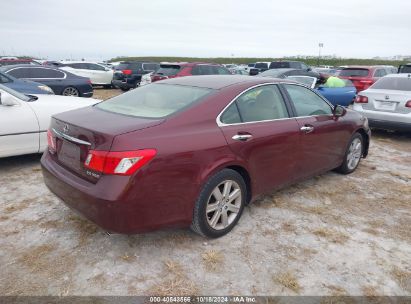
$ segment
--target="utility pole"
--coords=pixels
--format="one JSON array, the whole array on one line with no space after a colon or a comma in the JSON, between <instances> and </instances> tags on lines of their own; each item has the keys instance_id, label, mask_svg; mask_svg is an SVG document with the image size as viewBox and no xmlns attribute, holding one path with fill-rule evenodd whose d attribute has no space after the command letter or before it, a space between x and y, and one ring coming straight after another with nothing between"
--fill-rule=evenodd
<instances>
[{"instance_id":1,"label":"utility pole","mask_svg":"<svg viewBox=\"0 0 411 304\"><path fill-rule=\"evenodd\" d=\"M320 42L318 46L319 46L319 53L317 62L317 66L320 66L321 49L324 47L324 44Z\"/></svg>"}]
</instances>

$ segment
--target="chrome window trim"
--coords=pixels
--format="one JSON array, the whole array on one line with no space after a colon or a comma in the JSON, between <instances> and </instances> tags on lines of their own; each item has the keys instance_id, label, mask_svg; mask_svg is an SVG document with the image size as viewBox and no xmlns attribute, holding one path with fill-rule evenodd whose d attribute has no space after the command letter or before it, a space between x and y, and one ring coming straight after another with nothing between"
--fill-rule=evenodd
<instances>
[{"instance_id":1,"label":"chrome window trim","mask_svg":"<svg viewBox=\"0 0 411 304\"><path fill-rule=\"evenodd\" d=\"M268 120L255 121L249 122L244 122L228 124L223 123L220 118L229 106L230 107L233 102L235 102L238 97L250 90L261 86L270 85L287 84L300 86L313 92L319 97L323 100L329 105L331 109L333 109L333 105L329 103L326 99L319 94L313 90L302 84L297 83L293 83L281 81L282 82L272 82L260 84L255 85L243 91L234 97L228 104L219 114L216 119L216 122L219 127L229 126L234 125L241 125L255 123L262 123L269 122L286 120L291 119L306 118L310 117L329 116L333 114L327 114L307 116L297 116L293 117L283 118ZM284 102L285 104L285 100L283 100Z\"/></svg>"},{"instance_id":2,"label":"chrome window trim","mask_svg":"<svg viewBox=\"0 0 411 304\"><path fill-rule=\"evenodd\" d=\"M60 72L65 75L64 76L63 78L20 78L23 79L37 79L48 80L65 79L67 78L67 74L64 71L60 70L53 69L45 67L35 67L30 66L29 69L34 69L32 68L39 69L46 69ZM27 68L25 67L15 67L17 68L13 68L7 71L6 74L14 70L18 69Z\"/></svg>"},{"instance_id":3,"label":"chrome window trim","mask_svg":"<svg viewBox=\"0 0 411 304\"><path fill-rule=\"evenodd\" d=\"M267 122L276 121L281 120L292 119L293 117L284 118L268 120L264 120L248 122L243 122L230 124L226 124L222 122L220 118L227 108L231 106L232 103L236 101L236 99L245 93L255 88L268 85L277 85L285 82L270 82L268 83L264 83L255 85L246 89L240 93L235 96L228 104L219 114L216 119L216 122L219 127L229 126L234 125L238 125L254 123ZM285 104L285 100L283 99L284 104Z\"/></svg>"}]
</instances>

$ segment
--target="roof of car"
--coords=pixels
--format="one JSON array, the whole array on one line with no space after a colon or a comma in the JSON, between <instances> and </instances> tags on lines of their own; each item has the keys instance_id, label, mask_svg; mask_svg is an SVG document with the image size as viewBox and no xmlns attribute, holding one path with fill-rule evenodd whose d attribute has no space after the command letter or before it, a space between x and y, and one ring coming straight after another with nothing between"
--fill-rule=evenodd
<instances>
[{"instance_id":1,"label":"roof of car","mask_svg":"<svg viewBox=\"0 0 411 304\"><path fill-rule=\"evenodd\" d=\"M350 65L342 68L343 70L346 69L374 69L380 67L380 68L384 66L374 66L358 65Z\"/></svg>"},{"instance_id":2,"label":"roof of car","mask_svg":"<svg viewBox=\"0 0 411 304\"><path fill-rule=\"evenodd\" d=\"M37 65L17 64L16 65L12 65L0 66L0 69L4 71L6 70L10 70L10 69L22 67L25 68L42 68L53 69L57 70L59 69L52 66L38 65Z\"/></svg>"},{"instance_id":3,"label":"roof of car","mask_svg":"<svg viewBox=\"0 0 411 304\"><path fill-rule=\"evenodd\" d=\"M411 80L411 73L401 73L397 74L389 74L383 77L389 78L388 77L392 78L390 77L403 78L410 78Z\"/></svg>"},{"instance_id":4,"label":"roof of car","mask_svg":"<svg viewBox=\"0 0 411 304\"><path fill-rule=\"evenodd\" d=\"M174 65L187 66L204 65L214 65L221 66L221 65L216 63L202 62L161 62L161 65Z\"/></svg>"},{"instance_id":5,"label":"roof of car","mask_svg":"<svg viewBox=\"0 0 411 304\"><path fill-rule=\"evenodd\" d=\"M214 89L221 89L233 85L243 83L248 83L251 85L255 85L270 82L293 82L291 81L286 81L282 79L278 79L265 77L256 77L240 75L203 75L199 76L192 76L172 78L163 80L157 84L170 84L191 86L198 87Z\"/></svg>"}]
</instances>

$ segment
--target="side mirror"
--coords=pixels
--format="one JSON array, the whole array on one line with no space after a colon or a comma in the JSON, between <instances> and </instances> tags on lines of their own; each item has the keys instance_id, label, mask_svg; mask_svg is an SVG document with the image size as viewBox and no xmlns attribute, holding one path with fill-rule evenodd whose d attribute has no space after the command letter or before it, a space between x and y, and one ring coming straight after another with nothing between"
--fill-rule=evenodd
<instances>
[{"instance_id":1,"label":"side mirror","mask_svg":"<svg viewBox=\"0 0 411 304\"><path fill-rule=\"evenodd\" d=\"M347 111L346 110L343 106L337 105L335 105L333 111L333 115L336 117L341 117L345 115Z\"/></svg>"},{"instance_id":2,"label":"side mirror","mask_svg":"<svg viewBox=\"0 0 411 304\"><path fill-rule=\"evenodd\" d=\"M12 95L5 93L1 93L0 91L0 105L7 106L14 106L19 104Z\"/></svg>"}]
</instances>

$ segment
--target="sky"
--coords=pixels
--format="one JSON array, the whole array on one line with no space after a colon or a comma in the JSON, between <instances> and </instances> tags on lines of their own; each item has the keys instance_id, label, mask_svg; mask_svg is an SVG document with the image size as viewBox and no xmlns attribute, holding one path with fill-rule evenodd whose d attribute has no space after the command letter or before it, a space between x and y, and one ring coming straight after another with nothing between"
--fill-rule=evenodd
<instances>
[{"instance_id":1,"label":"sky","mask_svg":"<svg viewBox=\"0 0 411 304\"><path fill-rule=\"evenodd\" d=\"M377 56L411 55L411 0L340 0L318 1L296 0L279 1L271 0L114 0L17 0L3 1L0 5L0 55L29 55L52 60L71 59L105 60L118 56L176 56L199 57L277 57L303 55L318 55L320 42L324 44L322 54L354 58L369 58Z\"/></svg>"}]
</instances>

